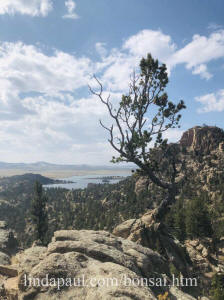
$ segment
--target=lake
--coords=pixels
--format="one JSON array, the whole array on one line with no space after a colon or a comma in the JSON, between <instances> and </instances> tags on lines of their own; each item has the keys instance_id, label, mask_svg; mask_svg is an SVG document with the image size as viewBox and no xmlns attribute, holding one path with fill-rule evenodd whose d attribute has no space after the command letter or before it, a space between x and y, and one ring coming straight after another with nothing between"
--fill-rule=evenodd
<instances>
[{"instance_id":1,"label":"lake","mask_svg":"<svg viewBox=\"0 0 224 300\"><path fill-rule=\"evenodd\" d=\"M117 173L119 174L114 173L96 174L77 175L67 178L60 179L63 180L67 181L71 181L74 183L66 183L56 184L44 185L44 188L52 188L59 187L69 189L82 189L86 188L89 183L101 184L106 183L102 181L110 177L110 179L107 183L112 184L117 183L122 180L131 175L131 171L126 171L128 172Z\"/></svg>"}]
</instances>

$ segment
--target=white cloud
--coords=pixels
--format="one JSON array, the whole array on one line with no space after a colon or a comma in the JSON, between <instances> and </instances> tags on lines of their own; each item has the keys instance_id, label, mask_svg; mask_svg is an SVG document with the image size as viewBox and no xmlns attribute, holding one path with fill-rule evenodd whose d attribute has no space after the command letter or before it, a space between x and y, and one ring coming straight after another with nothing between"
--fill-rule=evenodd
<instances>
[{"instance_id":1,"label":"white cloud","mask_svg":"<svg viewBox=\"0 0 224 300\"><path fill-rule=\"evenodd\" d=\"M3 160L13 161L22 161L43 160L80 163L81 159L87 163L97 164L108 163L111 158L112 149L107 145L107 133L99 126L99 119L107 118L106 107L94 96L76 98L73 93L80 88L86 87L94 70L94 63L86 57L79 57L60 51L54 51L51 55L47 55L39 48L19 42L17 43L0 43L0 127L1 147L0 154ZM111 94L113 100L119 98L120 94Z\"/></svg>"},{"instance_id":2,"label":"white cloud","mask_svg":"<svg viewBox=\"0 0 224 300\"><path fill-rule=\"evenodd\" d=\"M139 59L132 55L128 55L124 53L115 50L111 52L109 56L103 59L103 63L102 66L104 70L103 74L102 79L103 84L110 90L117 91L124 91L128 89L130 78L130 74L133 73L134 68L136 68L139 64ZM99 68L100 70L100 65Z\"/></svg>"},{"instance_id":3,"label":"white cloud","mask_svg":"<svg viewBox=\"0 0 224 300\"><path fill-rule=\"evenodd\" d=\"M169 61L175 50L176 46L172 41L171 37L162 33L161 31L143 30L137 34L127 39L123 44L121 49L112 49L108 56L104 57L102 63L101 67L105 69L103 74L102 80L104 84L108 84L108 88L114 90L127 90L130 79L130 75L134 70L134 69L138 68L140 59L150 53L161 61L167 64L168 72L170 71L170 66Z\"/></svg>"},{"instance_id":4,"label":"white cloud","mask_svg":"<svg viewBox=\"0 0 224 300\"><path fill-rule=\"evenodd\" d=\"M92 72L92 62L87 58L77 58L61 51L56 51L51 55L45 55L41 50L34 46L28 44L27 46L20 42L16 43L0 43L0 87L2 87L0 91L0 98L5 104L12 96L10 91L13 91L15 98L21 93L35 92L40 93L44 93L48 95L53 95L58 92L64 91L71 92L79 88L87 85L88 79Z\"/></svg>"},{"instance_id":5,"label":"white cloud","mask_svg":"<svg viewBox=\"0 0 224 300\"><path fill-rule=\"evenodd\" d=\"M171 129L169 130L165 132L164 131L163 137L168 139L169 142L178 142L182 136L182 135L184 132L183 130L177 129Z\"/></svg>"},{"instance_id":6,"label":"white cloud","mask_svg":"<svg viewBox=\"0 0 224 300\"><path fill-rule=\"evenodd\" d=\"M214 60L224 57L224 30L220 30L215 32L211 33L209 37L198 35L194 35L192 41L182 48L175 52L175 53L171 59L171 63L174 65L185 63L187 68L193 70L193 74L200 74L203 78L210 79L207 77L211 77L211 74L207 70L206 64Z\"/></svg>"},{"instance_id":7,"label":"white cloud","mask_svg":"<svg viewBox=\"0 0 224 300\"><path fill-rule=\"evenodd\" d=\"M123 45L123 49L127 50L132 54L136 56L138 56L145 57L147 53L151 53L153 57L157 57L160 61L164 62L168 62L170 58L176 50L176 46L173 42L170 36L164 34L160 31L146 30L142 30L144 31L141 31L137 34L129 38Z\"/></svg>"},{"instance_id":8,"label":"white cloud","mask_svg":"<svg viewBox=\"0 0 224 300\"><path fill-rule=\"evenodd\" d=\"M74 19L80 18L79 17L75 12L76 7L76 3L72 0L67 0L66 2L65 0L65 5L67 9L67 14L63 16L63 18Z\"/></svg>"},{"instance_id":9,"label":"white cloud","mask_svg":"<svg viewBox=\"0 0 224 300\"><path fill-rule=\"evenodd\" d=\"M208 72L207 67L205 64L200 64L202 65L199 65L195 67L194 68L192 72L192 74L199 75L203 78L207 80L208 80L214 76L212 74Z\"/></svg>"},{"instance_id":10,"label":"white cloud","mask_svg":"<svg viewBox=\"0 0 224 300\"><path fill-rule=\"evenodd\" d=\"M207 80L212 76L208 69L208 63L213 60L224 57L224 35L222 31L216 32L207 37L203 36L194 36L193 40L179 50L170 36L165 34L160 31L144 30L126 40L120 48L115 48L108 51L104 43L98 43L94 46L100 55L100 60L95 62L87 57L82 57L56 50L49 54L44 53L42 49L32 45L26 45L20 42L14 43L0 43L0 153L2 160L27 161L36 160L62 161L78 163L82 161L95 164L108 163L111 157L112 150L107 142L107 133L100 126L98 120L102 119L108 125L110 121L104 106L96 97L90 96L86 97L87 85L89 82L93 87L95 83L90 77L94 72L103 84L106 93L111 90L113 102L117 103L123 93L127 90L133 68L139 66L139 60L149 52L156 58L168 65L171 73L177 64L182 64L194 74L199 75ZM215 111L224 111L224 89L217 93L196 97L197 101L203 104L202 112ZM171 141L180 137L182 131L176 130L165 134ZM86 88L84 93L82 88Z\"/></svg>"},{"instance_id":11,"label":"white cloud","mask_svg":"<svg viewBox=\"0 0 224 300\"><path fill-rule=\"evenodd\" d=\"M34 16L40 16L44 17L48 15L48 14L52 9L53 7L52 0L2 0L0 3L0 15L7 14L11 15L18 14Z\"/></svg>"},{"instance_id":12,"label":"white cloud","mask_svg":"<svg viewBox=\"0 0 224 300\"><path fill-rule=\"evenodd\" d=\"M112 150L108 151L109 145L105 147L107 138L106 134L99 124L99 119L107 117L107 113L103 104L95 97L74 98L73 92L83 87L87 87L90 76L93 72L93 63L86 57L78 58L72 55L57 50L50 55L45 55L40 48L20 43L0 43L0 125L1 148L0 153L3 160L16 161L30 161L43 160L80 163L81 159L92 164L108 163L111 157ZM81 152L77 150L78 144ZM117 94L111 96L117 98ZM100 153L100 144L102 148Z\"/></svg>"},{"instance_id":13,"label":"white cloud","mask_svg":"<svg viewBox=\"0 0 224 300\"><path fill-rule=\"evenodd\" d=\"M88 98L76 99L74 97L70 104L50 99L46 96L40 96L38 97L28 97L22 100L24 107L33 112L33 114L26 114L17 120L13 119L9 120L1 120L0 132L1 144L1 148L0 152L2 160L27 161L32 161L45 160L53 162L79 163L82 162L93 164L97 164L108 163L111 157L112 150L107 142L106 132L99 126L99 119L107 117L106 109L97 98L92 96ZM67 98L67 94L64 94L63 98Z\"/></svg>"},{"instance_id":14,"label":"white cloud","mask_svg":"<svg viewBox=\"0 0 224 300\"><path fill-rule=\"evenodd\" d=\"M124 42L121 50L113 49L109 55L104 59L103 63L109 66L106 72L105 77L116 85L119 86L122 81L125 85L128 81L123 78L127 78L127 74L130 74L130 67L133 71L133 66L137 65L141 57L145 57L147 53L151 53L153 57L158 58L161 62L166 63L169 74L178 64L185 64L186 68L192 71L192 74L199 75L204 79L209 80L213 75L209 72L207 64L213 61L224 57L224 30L218 30L211 33L208 37L200 35L194 35L191 41L182 48L178 49L177 45L173 42L171 36L165 34L161 31L144 30L132 36Z\"/></svg>"},{"instance_id":15,"label":"white cloud","mask_svg":"<svg viewBox=\"0 0 224 300\"><path fill-rule=\"evenodd\" d=\"M214 77L208 69L208 63L221 58L224 58L224 30L219 30L212 33L207 37L206 36L194 35L191 41L183 47L179 49L170 36L165 34L159 30L155 31L151 30L143 30L138 33L125 40L121 48L119 49L113 49L106 55L105 45L101 43L96 44L96 48L98 52L101 52L102 62L97 64L97 69L103 71L102 81L109 89L116 90L125 90L128 86L130 73L139 65L139 60L147 55L147 53L151 53L153 57L158 58L160 62L166 63L169 75L178 64L185 64L186 69L191 70L192 74L198 75L202 78L208 80Z\"/></svg>"},{"instance_id":16,"label":"white cloud","mask_svg":"<svg viewBox=\"0 0 224 300\"><path fill-rule=\"evenodd\" d=\"M215 93L212 93L208 94L198 97L195 98L195 100L203 105L203 108L201 108L197 111L201 113L212 112L220 112L224 111L224 89L221 89Z\"/></svg>"}]
</instances>

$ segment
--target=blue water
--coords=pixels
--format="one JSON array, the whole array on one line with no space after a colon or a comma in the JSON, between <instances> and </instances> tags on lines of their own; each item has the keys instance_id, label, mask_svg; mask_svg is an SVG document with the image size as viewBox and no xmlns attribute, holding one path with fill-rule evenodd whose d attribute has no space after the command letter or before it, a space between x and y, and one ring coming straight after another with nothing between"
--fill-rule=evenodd
<instances>
[{"instance_id":1,"label":"blue water","mask_svg":"<svg viewBox=\"0 0 224 300\"><path fill-rule=\"evenodd\" d=\"M65 178L64 178L60 180L72 181L75 183L56 184L44 185L45 188L52 188L59 187L69 189L82 189L87 187L88 183L102 184L105 182L102 182L102 178L109 176L121 176L121 178L117 179L110 180L108 183L110 184L117 183L122 180L126 177L131 175L131 173L127 171L127 173L113 174L110 173L101 175L97 174L92 174L72 176L73 177Z\"/></svg>"}]
</instances>

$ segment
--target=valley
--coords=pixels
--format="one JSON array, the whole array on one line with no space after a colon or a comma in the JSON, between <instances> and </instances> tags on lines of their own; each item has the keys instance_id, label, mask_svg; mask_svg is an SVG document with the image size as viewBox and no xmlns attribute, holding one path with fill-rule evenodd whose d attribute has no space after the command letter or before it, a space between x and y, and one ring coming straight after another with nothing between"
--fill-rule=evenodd
<instances>
[{"instance_id":1,"label":"valley","mask_svg":"<svg viewBox=\"0 0 224 300\"><path fill-rule=\"evenodd\" d=\"M37 180L42 186L49 185L52 187L45 189L48 229L46 233L46 244L51 245L52 237L62 235L66 245L70 245L68 235L74 236L82 246L82 234L88 236L88 246L83 251L89 252L92 247L103 247L95 245L95 234L99 235L104 244L102 251L109 251L111 239L115 239L113 245L117 245L118 241L114 237L124 239L123 244L127 240L143 246L158 253L167 265L163 270L169 278L178 277L181 273L185 278L198 277L198 287L182 288L181 293L188 293L182 295L183 299L194 299L200 295L203 287L203 296L209 295L212 290L212 283L217 276L222 276L224 269L223 261L224 257L224 249L223 245L224 233L224 154L223 149L224 133L219 127L206 127L194 127L185 132L177 145L179 147L185 146L186 150L181 154L185 161L185 172L178 177L183 181L183 185L178 195L176 203L171 206L163 220L155 219L156 212L166 195L164 190L154 184L145 176L138 171L131 175L126 169L121 172L106 170L78 170L78 175L65 179L74 183L67 183L37 174L28 173L21 175L0 178L0 220L4 221L12 231L23 254L28 251L34 242L34 226L31 213L32 200L34 196L34 185ZM81 178L87 182L85 187L70 189L64 187L71 184L75 186L76 179ZM164 289L153 290L157 295L166 293ZM101 182L108 177L111 181L117 179L116 183ZM180 291L169 290L170 295L177 295ZM101 262L101 255L94 258ZM79 252L80 247L71 249ZM88 184L88 180L96 181ZM109 241L106 234L110 234ZM142 251L139 247L135 251ZM161 165L167 166L163 161ZM162 175L166 174L165 168ZM157 263L153 266L157 268Z\"/></svg>"}]
</instances>

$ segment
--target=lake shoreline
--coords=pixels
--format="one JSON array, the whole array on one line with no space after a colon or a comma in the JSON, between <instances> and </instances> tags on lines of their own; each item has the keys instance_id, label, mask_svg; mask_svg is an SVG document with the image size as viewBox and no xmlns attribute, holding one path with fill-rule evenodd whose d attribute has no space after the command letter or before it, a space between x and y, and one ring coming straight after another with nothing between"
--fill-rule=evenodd
<instances>
[{"instance_id":1,"label":"lake shoreline","mask_svg":"<svg viewBox=\"0 0 224 300\"><path fill-rule=\"evenodd\" d=\"M89 184L115 184L123 180L127 177L131 175L130 172L120 173L112 174L107 171L107 174L98 175L94 174L90 175L90 174L81 175L77 175L67 178L67 180L74 182L72 183L65 183L44 185L44 188L64 188L72 190L73 189L82 189L87 188ZM64 178L60 180L65 180Z\"/></svg>"},{"instance_id":2,"label":"lake shoreline","mask_svg":"<svg viewBox=\"0 0 224 300\"><path fill-rule=\"evenodd\" d=\"M64 180L66 180L71 177L75 176L90 175L94 175L96 176L101 175L105 175L105 176L109 173L116 176L116 174L130 174L131 176L131 169L124 169L120 168L122 169L106 170L105 169L99 170L70 170L66 169L62 170L35 170L29 169L31 170L17 169L0 169L0 177L8 177L18 175L23 175L28 173L39 174L46 177L53 179Z\"/></svg>"}]
</instances>

